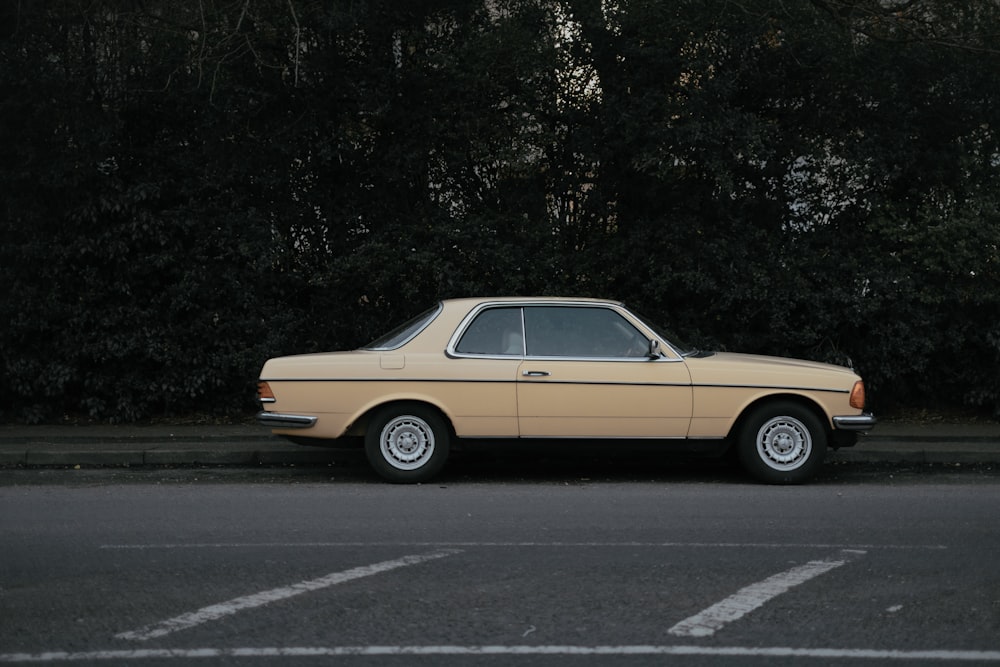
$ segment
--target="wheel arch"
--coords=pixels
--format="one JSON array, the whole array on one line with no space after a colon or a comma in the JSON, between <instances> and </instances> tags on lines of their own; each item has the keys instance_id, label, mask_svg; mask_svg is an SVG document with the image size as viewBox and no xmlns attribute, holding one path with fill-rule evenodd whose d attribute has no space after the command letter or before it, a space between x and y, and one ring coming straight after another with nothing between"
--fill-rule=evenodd
<instances>
[{"instance_id":1,"label":"wheel arch","mask_svg":"<svg viewBox=\"0 0 1000 667\"><path fill-rule=\"evenodd\" d=\"M792 402L810 411L824 427L828 438L832 432L831 420L820 403L807 396L792 392L779 392L760 396L745 405L730 427L727 438L730 443L734 443L744 424L751 414L763 405L774 402Z\"/></svg>"},{"instance_id":2,"label":"wheel arch","mask_svg":"<svg viewBox=\"0 0 1000 667\"><path fill-rule=\"evenodd\" d=\"M347 430L345 435L356 436L362 436L366 434L373 415L388 407L400 407L408 405L420 406L435 411L443 420L452 438L456 437L456 433L452 419L448 412L436 402L423 397L412 397L398 396L375 402L363 408Z\"/></svg>"}]
</instances>

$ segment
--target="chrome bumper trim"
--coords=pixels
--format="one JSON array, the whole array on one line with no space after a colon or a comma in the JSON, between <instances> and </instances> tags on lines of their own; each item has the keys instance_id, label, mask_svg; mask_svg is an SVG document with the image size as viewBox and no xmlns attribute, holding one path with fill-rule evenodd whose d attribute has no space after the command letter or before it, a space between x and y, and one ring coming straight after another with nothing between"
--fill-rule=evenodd
<instances>
[{"instance_id":1,"label":"chrome bumper trim","mask_svg":"<svg viewBox=\"0 0 1000 667\"><path fill-rule=\"evenodd\" d=\"M316 422L318 417L312 416L277 413L265 411L261 411L256 416L258 423L264 426L275 428L311 428Z\"/></svg>"},{"instance_id":2,"label":"chrome bumper trim","mask_svg":"<svg viewBox=\"0 0 1000 667\"><path fill-rule=\"evenodd\" d=\"M845 416L835 416L832 420L835 428L842 430L853 431L866 431L872 429L878 421L872 413L865 413L861 415Z\"/></svg>"}]
</instances>

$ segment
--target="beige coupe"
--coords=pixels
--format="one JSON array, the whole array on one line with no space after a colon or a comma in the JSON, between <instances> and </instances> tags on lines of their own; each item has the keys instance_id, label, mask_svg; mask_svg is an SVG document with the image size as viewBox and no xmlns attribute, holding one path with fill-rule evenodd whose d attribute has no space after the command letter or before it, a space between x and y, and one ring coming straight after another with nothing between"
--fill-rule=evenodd
<instances>
[{"instance_id":1,"label":"beige coupe","mask_svg":"<svg viewBox=\"0 0 1000 667\"><path fill-rule=\"evenodd\" d=\"M735 447L741 462L754 477L769 483L800 483L816 472L827 449L854 445L858 432L873 428L876 419L865 411L865 389L861 378L848 368L803 360L683 349L619 302L591 299L547 298L448 299L360 350L272 358L265 363L259 378L260 423L297 442L322 445L362 437L368 461L381 476L393 482L424 482L442 469L453 443L471 439L653 440L686 451L695 446Z\"/></svg>"}]
</instances>

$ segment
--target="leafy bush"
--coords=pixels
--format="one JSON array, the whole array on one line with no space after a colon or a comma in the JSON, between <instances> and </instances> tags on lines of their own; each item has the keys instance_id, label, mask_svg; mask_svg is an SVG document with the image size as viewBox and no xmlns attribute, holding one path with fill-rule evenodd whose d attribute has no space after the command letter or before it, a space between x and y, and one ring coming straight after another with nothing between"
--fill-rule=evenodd
<instances>
[{"instance_id":1,"label":"leafy bush","mask_svg":"<svg viewBox=\"0 0 1000 667\"><path fill-rule=\"evenodd\" d=\"M532 293L619 297L701 345L853 363L867 379L875 407L965 406L1000 411L1000 106L995 105L1000 61L990 39L1000 25L996 6L920 0L901 13L875 2L758 3L753 11L722 1L639 2L614 7L591 0L508 0L501 2L311 3L264 0L233 5L91 2L15 3L0 9L0 189L3 193L0 318L0 420L38 422L75 414L113 422L200 412L231 415L251 412L256 372L269 355L355 347L442 297Z\"/></svg>"}]
</instances>

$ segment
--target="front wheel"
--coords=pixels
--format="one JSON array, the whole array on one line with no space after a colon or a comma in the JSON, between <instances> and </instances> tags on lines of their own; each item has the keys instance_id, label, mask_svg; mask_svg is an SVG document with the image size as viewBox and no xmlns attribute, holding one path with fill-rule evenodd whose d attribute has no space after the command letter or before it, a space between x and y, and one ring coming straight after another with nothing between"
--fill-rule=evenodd
<instances>
[{"instance_id":1,"label":"front wheel","mask_svg":"<svg viewBox=\"0 0 1000 667\"><path fill-rule=\"evenodd\" d=\"M421 405L409 404L399 404L380 409L371 419L365 437L365 451L369 462L377 473L387 480L398 483L420 483L428 480L441 470L449 454L449 432L444 420L435 410Z\"/></svg>"},{"instance_id":2,"label":"front wheel","mask_svg":"<svg viewBox=\"0 0 1000 667\"><path fill-rule=\"evenodd\" d=\"M744 422L739 432L737 446L740 460L749 473L761 481L774 484L797 484L805 481L817 471L825 456L827 436L822 424L812 411L796 403L783 401L765 404L753 410Z\"/></svg>"}]
</instances>

